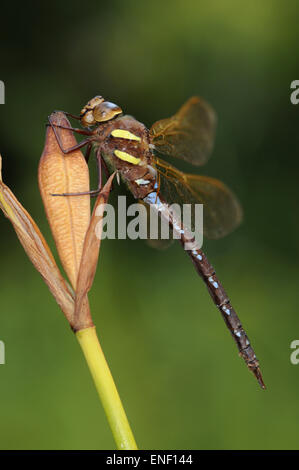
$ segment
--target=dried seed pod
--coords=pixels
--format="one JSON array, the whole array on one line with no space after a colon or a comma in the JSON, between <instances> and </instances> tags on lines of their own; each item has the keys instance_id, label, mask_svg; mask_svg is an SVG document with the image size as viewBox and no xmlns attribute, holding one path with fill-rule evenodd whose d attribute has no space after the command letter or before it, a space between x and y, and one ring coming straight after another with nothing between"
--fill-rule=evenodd
<instances>
[{"instance_id":1,"label":"dried seed pod","mask_svg":"<svg viewBox=\"0 0 299 470\"><path fill-rule=\"evenodd\" d=\"M51 194L77 193L89 191L89 173L85 159L81 151L77 150L69 154L65 154L61 151L52 127L48 126L44 150L40 160L38 172L39 187L46 213L63 267L74 289L76 289L78 275L85 236L90 222L90 195L76 196L55 196ZM65 129L56 128L63 148L67 149L77 144L73 133ZM58 112L51 115L52 123L69 127L70 123L62 112Z\"/></svg>"},{"instance_id":2,"label":"dried seed pod","mask_svg":"<svg viewBox=\"0 0 299 470\"><path fill-rule=\"evenodd\" d=\"M52 254L47 244L38 227L30 215L20 203L8 187L2 181L1 168L2 160L0 155L0 208L12 224L18 237L28 256L35 267L39 272L48 286L55 299L65 315L71 326L73 326L74 310L74 296L69 285L67 285L61 274Z\"/></svg>"}]
</instances>

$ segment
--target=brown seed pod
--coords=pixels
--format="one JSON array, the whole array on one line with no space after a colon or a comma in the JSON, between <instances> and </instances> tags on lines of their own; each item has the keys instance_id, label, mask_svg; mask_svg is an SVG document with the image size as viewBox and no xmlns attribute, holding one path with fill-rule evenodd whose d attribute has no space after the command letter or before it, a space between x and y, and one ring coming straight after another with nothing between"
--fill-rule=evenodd
<instances>
[{"instance_id":1,"label":"brown seed pod","mask_svg":"<svg viewBox=\"0 0 299 470\"><path fill-rule=\"evenodd\" d=\"M74 323L74 295L62 276L49 247L38 227L34 221L9 188L2 182L1 168L2 160L0 155L0 208L12 224L17 235L27 255L46 283L61 309L72 327ZM88 317L88 311L84 311L85 317Z\"/></svg>"},{"instance_id":2,"label":"brown seed pod","mask_svg":"<svg viewBox=\"0 0 299 470\"><path fill-rule=\"evenodd\" d=\"M55 196L51 194L76 193L89 191L89 176L88 167L81 151L77 150L69 154L64 154L60 148L52 128L48 125L44 150L40 160L38 172L39 187L48 219L62 265L74 289L76 289L77 281L85 236L90 220L90 195L76 196ZM56 128L63 148L66 149L78 144L72 132L65 129ZM51 121L56 124L70 127L70 123L62 112L56 112L51 115Z\"/></svg>"}]
</instances>

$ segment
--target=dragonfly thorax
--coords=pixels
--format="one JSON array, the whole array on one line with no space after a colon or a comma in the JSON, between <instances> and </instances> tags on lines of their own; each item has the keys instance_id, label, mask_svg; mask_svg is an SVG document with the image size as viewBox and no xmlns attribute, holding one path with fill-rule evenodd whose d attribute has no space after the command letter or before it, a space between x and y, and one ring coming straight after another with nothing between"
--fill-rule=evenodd
<instances>
[{"instance_id":1,"label":"dragonfly thorax","mask_svg":"<svg viewBox=\"0 0 299 470\"><path fill-rule=\"evenodd\" d=\"M131 116L121 116L98 127L98 140L97 145L100 149L101 154L111 171L116 171L121 175L122 179L127 185L135 198L141 199L154 190L156 179L154 172L152 170L152 152L150 148L149 133L146 127Z\"/></svg>"}]
</instances>

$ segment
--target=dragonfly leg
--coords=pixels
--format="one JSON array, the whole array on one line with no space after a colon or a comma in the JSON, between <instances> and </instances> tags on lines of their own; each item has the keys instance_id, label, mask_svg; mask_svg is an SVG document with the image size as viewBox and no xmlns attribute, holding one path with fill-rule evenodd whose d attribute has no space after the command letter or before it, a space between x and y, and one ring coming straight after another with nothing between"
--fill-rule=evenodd
<instances>
[{"instance_id":1,"label":"dragonfly leg","mask_svg":"<svg viewBox=\"0 0 299 470\"><path fill-rule=\"evenodd\" d=\"M110 177L110 173L105 161L102 158L102 166L105 173L105 175L107 179Z\"/></svg>"},{"instance_id":2,"label":"dragonfly leg","mask_svg":"<svg viewBox=\"0 0 299 470\"><path fill-rule=\"evenodd\" d=\"M102 187L102 158L100 153L100 149L98 149L96 155L97 164L98 172L98 190L100 191Z\"/></svg>"},{"instance_id":3,"label":"dragonfly leg","mask_svg":"<svg viewBox=\"0 0 299 470\"><path fill-rule=\"evenodd\" d=\"M60 140L58 140L60 138L56 136L57 140L57 141L61 150L64 154L68 154L76 150L78 150L82 148L90 143L90 140L88 139L86 139L75 145L66 149L64 149Z\"/></svg>"},{"instance_id":4,"label":"dragonfly leg","mask_svg":"<svg viewBox=\"0 0 299 470\"><path fill-rule=\"evenodd\" d=\"M67 116L77 120L80 120L80 116L73 115L72 113L67 112L59 110L56 110L53 112L58 113L56 112L61 112Z\"/></svg>"},{"instance_id":5,"label":"dragonfly leg","mask_svg":"<svg viewBox=\"0 0 299 470\"><path fill-rule=\"evenodd\" d=\"M91 136L93 133L93 131L81 129L80 128L76 128L65 126L58 124L54 124L56 123L49 122L49 126L50 124L52 128L54 127L69 130L73 132L77 133L81 135Z\"/></svg>"},{"instance_id":6,"label":"dragonfly leg","mask_svg":"<svg viewBox=\"0 0 299 470\"><path fill-rule=\"evenodd\" d=\"M55 135L56 139L61 151L65 154L68 154L76 150L78 150L82 148L89 143L90 143L90 139L85 139L79 143L73 146L66 149L63 146L59 135L58 135L56 130L55 127L52 127Z\"/></svg>"},{"instance_id":7,"label":"dragonfly leg","mask_svg":"<svg viewBox=\"0 0 299 470\"><path fill-rule=\"evenodd\" d=\"M74 128L55 124L51 121L51 117L50 116L48 117L49 123L49 124L52 128L56 138L58 144L61 150L64 154L68 154L83 147L89 143L90 143L90 139L88 138L85 139L79 143L69 148L65 149L63 146L59 134L58 136L57 128L61 128L65 129L82 134L83 135L91 136L92 135L92 131L86 131L79 129Z\"/></svg>"},{"instance_id":8,"label":"dragonfly leg","mask_svg":"<svg viewBox=\"0 0 299 470\"><path fill-rule=\"evenodd\" d=\"M99 187L98 189L89 191L74 193L69 193L53 194L50 195L54 196L61 196L66 197L71 196L75 196L90 195L91 197L95 197L99 194L100 190Z\"/></svg>"},{"instance_id":9,"label":"dragonfly leg","mask_svg":"<svg viewBox=\"0 0 299 470\"><path fill-rule=\"evenodd\" d=\"M98 174L98 188L95 190L88 191L76 193L70 193L52 194L52 196L65 196L63 197L70 196L75 196L90 195L91 197L95 197L100 193L102 186L102 161L103 161L100 154L100 150L98 148L97 152L97 156ZM85 157L88 160L90 152L91 144L87 147L87 149Z\"/></svg>"},{"instance_id":10,"label":"dragonfly leg","mask_svg":"<svg viewBox=\"0 0 299 470\"><path fill-rule=\"evenodd\" d=\"M85 158L87 165L88 163L92 147L91 142L87 147L86 149Z\"/></svg>"},{"instance_id":11,"label":"dragonfly leg","mask_svg":"<svg viewBox=\"0 0 299 470\"><path fill-rule=\"evenodd\" d=\"M100 153L99 156L101 160L101 164L102 170L104 170L105 175L108 180L111 174L104 159L101 158ZM114 182L112 182L111 185L111 190L115 189L114 188Z\"/></svg>"}]
</instances>

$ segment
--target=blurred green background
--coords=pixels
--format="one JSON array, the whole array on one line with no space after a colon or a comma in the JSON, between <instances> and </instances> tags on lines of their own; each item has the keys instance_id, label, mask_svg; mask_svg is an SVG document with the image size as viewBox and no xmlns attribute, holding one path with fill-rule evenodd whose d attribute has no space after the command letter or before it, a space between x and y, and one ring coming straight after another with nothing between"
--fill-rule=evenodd
<instances>
[{"instance_id":1,"label":"blurred green background","mask_svg":"<svg viewBox=\"0 0 299 470\"><path fill-rule=\"evenodd\" d=\"M298 1L197 1L181 0L163 1L60 2L53 1L1 5L0 79L6 84L6 104L0 107L0 150L3 157L3 177L40 226L47 239L51 238L37 186L37 165L43 146L47 115L57 108L76 114L91 97L100 93L149 126L156 120L173 114L190 95L199 94L212 104L219 116L216 143L212 158L200 172L221 179L238 194L244 209L244 221L239 230L222 240L205 242L204 247L235 307L259 357L268 389L262 392L237 353L237 349L208 293L179 244L166 251L155 251L141 241L103 241L98 273L89 299L102 345L116 381L139 446L148 449L298 449L299 392L299 367L290 363L290 341L299 339L298 284L298 181L299 159L298 108L290 103L290 82L298 78ZM0 216L0 339L6 344L6 364L0 366L0 449L111 449L115 445L79 347L65 320L40 277L27 259L8 221Z\"/></svg>"}]
</instances>

